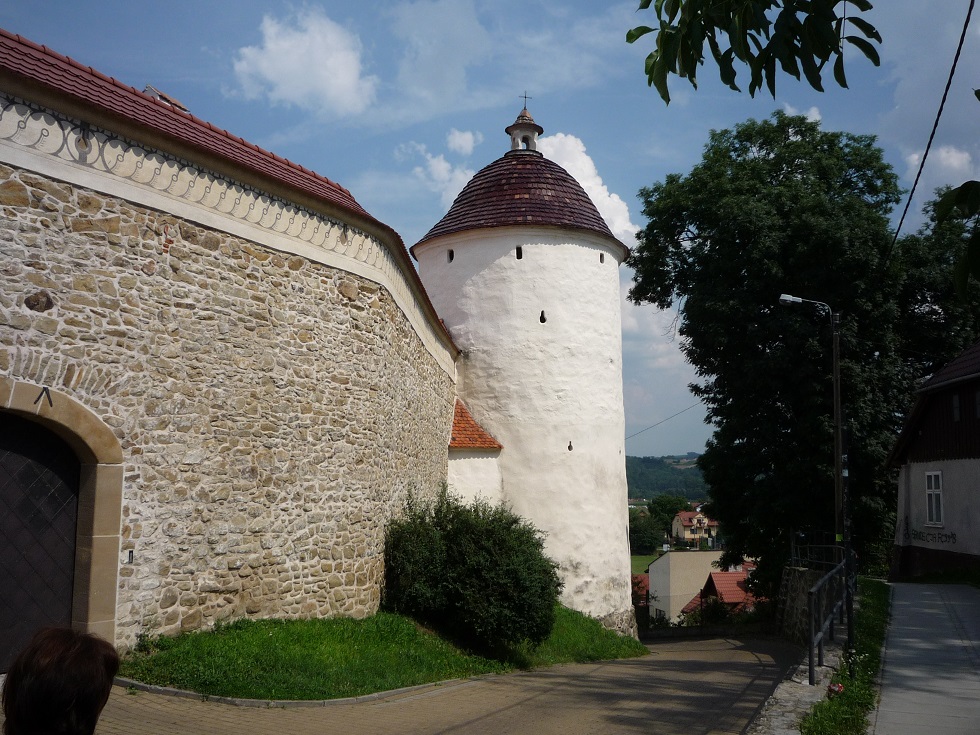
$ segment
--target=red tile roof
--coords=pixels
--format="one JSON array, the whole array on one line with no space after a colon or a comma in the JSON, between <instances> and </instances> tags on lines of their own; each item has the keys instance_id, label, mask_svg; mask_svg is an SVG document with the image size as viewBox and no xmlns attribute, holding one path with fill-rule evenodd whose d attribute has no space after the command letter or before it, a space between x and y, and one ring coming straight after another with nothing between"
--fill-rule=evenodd
<instances>
[{"instance_id":1,"label":"red tile roof","mask_svg":"<svg viewBox=\"0 0 980 735\"><path fill-rule=\"evenodd\" d=\"M543 225L591 231L615 241L627 252L625 247L615 239L593 203L579 183L562 167L544 157L539 151L512 150L477 173L459 194L447 214L413 247L437 237L463 231L514 225Z\"/></svg>"},{"instance_id":2,"label":"red tile roof","mask_svg":"<svg viewBox=\"0 0 980 735\"><path fill-rule=\"evenodd\" d=\"M449 449L473 449L496 450L502 449L502 445L476 422L460 399L456 399L454 413L454 418Z\"/></svg>"},{"instance_id":3,"label":"red tile roof","mask_svg":"<svg viewBox=\"0 0 980 735\"><path fill-rule=\"evenodd\" d=\"M111 114L151 129L181 143L221 157L363 216L371 217L354 199L349 191L325 177L263 149L119 81L25 38L0 29L0 69Z\"/></svg>"},{"instance_id":4,"label":"red tile roof","mask_svg":"<svg viewBox=\"0 0 980 735\"><path fill-rule=\"evenodd\" d=\"M682 614L689 614L695 611L700 607L702 599L716 598L734 611L740 611L754 606L756 599L747 586L748 571L744 569L740 571L725 571L711 572L703 589L697 594L682 609Z\"/></svg>"},{"instance_id":5,"label":"red tile roof","mask_svg":"<svg viewBox=\"0 0 980 735\"><path fill-rule=\"evenodd\" d=\"M693 526L697 517L700 516L704 518L706 527L718 527L718 522L696 511L679 511L675 517L680 518L682 525L687 526Z\"/></svg>"}]
</instances>

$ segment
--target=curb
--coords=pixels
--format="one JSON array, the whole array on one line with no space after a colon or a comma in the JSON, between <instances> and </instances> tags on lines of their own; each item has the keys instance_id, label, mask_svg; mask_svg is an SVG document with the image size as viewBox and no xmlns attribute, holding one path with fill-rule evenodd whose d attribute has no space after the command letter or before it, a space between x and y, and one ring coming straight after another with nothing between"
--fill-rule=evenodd
<instances>
[{"instance_id":1,"label":"curb","mask_svg":"<svg viewBox=\"0 0 980 735\"><path fill-rule=\"evenodd\" d=\"M114 685L127 689L180 698L198 700L243 707L270 709L315 708L380 700L420 691L450 686L459 686L469 684L486 677L473 677L435 682L351 697L320 700L272 700L229 697L210 695L179 689L148 684L117 676L114 680Z\"/></svg>"}]
</instances>

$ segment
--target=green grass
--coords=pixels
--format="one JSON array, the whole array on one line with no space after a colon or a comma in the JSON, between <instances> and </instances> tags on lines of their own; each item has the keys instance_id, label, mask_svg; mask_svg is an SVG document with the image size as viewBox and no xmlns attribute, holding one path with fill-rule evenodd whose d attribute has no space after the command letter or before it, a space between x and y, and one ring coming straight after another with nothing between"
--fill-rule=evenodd
<instances>
[{"instance_id":1,"label":"green grass","mask_svg":"<svg viewBox=\"0 0 980 735\"><path fill-rule=\"evenodd\" d=\"M631 560L632 574L646 574L649 564L656 560L661 555L659 552L651 555L639 555L631 556Z\"/></svg>"},{"instance_id":2,"label":"green grass","mask_svg":"<svg viewBox=\"0 0 980 735\"><path fill-rule=\"evenodd\" d=\"M843 662L832 681L844 685L844 691L833 698L818 702L801 723L800 732L804 735L864 735L868 725L868 713L874 709L877 699L877 680L889 617L890 597L888 585L882 581L862 578L859 583L859 605L855 610L855 642L856 650L853 661L854 679L849 678L847 662Z\"/></svg>"},{"instance_id":3,"label":"green grass","mask_svg":"<svg viewBox=\"0 0 980 735\"><path fill-rule=\"evenodd\" d=\"M208 631L140 642L139 650L125 657L119 674L138 681L193 691L204 695L277 700L342 698L450 679L560 663L628 657L648 653L643 645L600 628L599 622L560 607L552 635L539 648L511 651L504 662L463 652L404 617L384 612L363 620L344 618L298 621L240 621Z\"/></svg>"}]
</instances>

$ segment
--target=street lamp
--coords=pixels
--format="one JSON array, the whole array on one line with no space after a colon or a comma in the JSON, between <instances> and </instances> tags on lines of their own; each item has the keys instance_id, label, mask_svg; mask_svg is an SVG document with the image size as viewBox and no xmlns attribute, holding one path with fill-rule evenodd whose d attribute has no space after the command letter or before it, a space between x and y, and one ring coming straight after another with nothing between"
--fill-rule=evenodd
<instances>
[{"instance_id":1,"label":"street lamp","mask_svg":"<svg viewBox=\"0 0 980 735\"><path fill-rule=\"evenodd\" d=\"M850 525L845 502L845 480L848 471L844 466L840 380L840 350L839 346L840 324L840 313L834 311L827 303L802 298L783 293L779 298L779 304L787 306L802 304L811 304L827 312L830 319L833 338L833 402L835 481L835 528L836 540L844 546L845 575L847 590L848 647L853 650L853 601L851 589L851 562Z\"/></svg>"}]
</instances>

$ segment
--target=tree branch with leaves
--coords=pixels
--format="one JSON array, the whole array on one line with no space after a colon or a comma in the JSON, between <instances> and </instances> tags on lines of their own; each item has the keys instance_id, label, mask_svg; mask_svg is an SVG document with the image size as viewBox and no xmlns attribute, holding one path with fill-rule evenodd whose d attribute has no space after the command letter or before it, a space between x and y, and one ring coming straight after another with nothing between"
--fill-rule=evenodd
<instances>
[{"instance_id":1,"label":"tree branch with leaves","mask_svg":"<svg viewBox=\"0 0 980 735\"><path fill-rule=\"evenodd\" d=\"M873 5L867 0L641 0L639 10L655 9L658 26L640 25L628 31L626 40L631 43L655 33L655 49L646 57L645 68L649 84L655 87L664 101L669 104L668 74L686 78L697 89L697 68L705 63L705 44L719 70L721 81L735 91L741 91L736 82L736 59L748 66L750 96L765 86L774 98L778 69L798 80L802 77L816 90L823 91L822 75L827 64L832 63L834 81L843 88L847 87L844 64L845 43L853 46L877 67L881 62L874 43L881 43L881 36L872 24L860 16L847 14L848 5L858 12L867 12Z\"/></svg>"}]
</instances>

